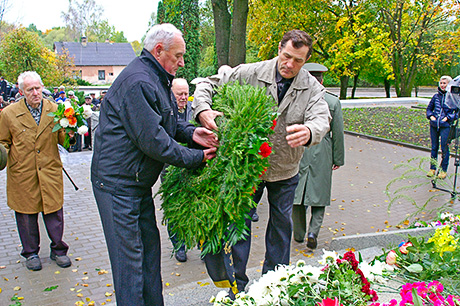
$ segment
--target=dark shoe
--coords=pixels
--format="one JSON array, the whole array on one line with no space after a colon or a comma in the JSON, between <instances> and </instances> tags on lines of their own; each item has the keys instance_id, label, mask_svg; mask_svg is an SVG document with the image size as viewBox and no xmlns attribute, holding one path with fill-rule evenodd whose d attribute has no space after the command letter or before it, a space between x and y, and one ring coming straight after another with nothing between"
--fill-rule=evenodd
<instances>
[{"instance_id":1,"label":"dark shoe","mask_svg":"<svg viewBox=\"0 0 460 306\"><path fill-rule=\"evenodd\" d=\"M254 213L251 218L252 222L258 222L259 220L259 216L256 211L255 213L254 211Z\"/></svg>"},{"instance_id":2,"label":"dark shoe","mask_svg":"<svg viewBox=\"0 0 460 306\"><path fill-rule=\"evenodd\" d=\"M91 151L92 151L92 147L88 147L88 150Z\"/></svg>"},{"instance_id":3,"label":"dark shoe","mask_svg":"<svg viewBox=\"0 0 460 306\"><path fill-rule=\"evenodd\" d=\"M187 260L187 255L185 251L186 250L180 250L176 252L175 255L176 260L178 260L180 262L186 262Z\"/></svg>"},{"instance_id":4,"label":"dark shoe","mask_svg":"<svg viewBox=\"0 0 460 306\"><path fill-rule=\"evenodd\" d=\"M64 268L71 266L71 262L70 258L66 255L57 255L53 253L51 253L50 258L51 260L56 261L56 264L61 267Z\"/></svg>"},{"instance_id":5,"label":"dark shoe","mask_svg":"<svg viewBox=\"0 0 460 306\"><path fill-rule=\"evenodd\" d=\"M26 267L30 270L34 271L38 271L42 269L42 267L40 259L38 255L30 255L26 260Z\"/></svg>"},{"instance_id":6,"label":"dark shoe","mask_svg":"<svg viewBox=\"0 0 460 306\"><path fill-rule=\"evenodd\" d=\"M304 241L304 239L299 239L294 237L294 240L299 243L303 243Z\"/></svg>"},{"instance_id":7,"label":"dark shoe","mask_svg":"<svg viewBox=\"0 0 460 306\"><path fill-rule=\"evenodd\" d=\"M316 249L317 245L317 238L316 234L312 233L308 233L307 244L306 244L308 248L312 249Z\"/></svg>"},{"instance_id":8,"label":"dark shoe","mask_svg":"<svg viewBox=\"0 0 460 306\"><path fill-rule=\"evenodd\" d=\"M81 149L88 149L89 146L85 146Z\"/></svg>"}]
</instances>

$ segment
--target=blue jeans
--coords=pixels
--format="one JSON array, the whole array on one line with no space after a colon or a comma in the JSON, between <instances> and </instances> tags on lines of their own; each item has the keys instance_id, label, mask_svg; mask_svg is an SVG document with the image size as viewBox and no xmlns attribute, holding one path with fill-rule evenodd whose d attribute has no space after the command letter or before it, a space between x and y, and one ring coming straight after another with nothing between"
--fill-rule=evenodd
<instances>
[{"instance_id":1,"label":"blue jeans","mask_svg":"<svg viewBox=\"0 0 460 306\"><path fill-rule=\"evenodd\" d=\"M439 145L441 145L442 156L441 165L442 171L446 172L448 167L449 159L449 148L447 144L447 140L449 133L450 127L442 127L438 128L430 126L431 150L431 158L437 160L438 153L439 149ZM436 170L436 165L431 164L430 169ZM439 138L441 138L441 142L439 142Z\"/></svg>"},{"instance_id":2,"label":"blue jeans","mask_svg":"<svg viewBox=\"0 0 460 306\"><path fill-rule=\"evenodd\" d=\"M116 296L117 306L160 306L164 305L162 293L162 287L160 265L160 240L159 231L156 223L155 210L151 190L147 190L143 196L132 196L113 194L102 189L98 186L93 184L93 191L98 207L103 227L110 258Z\"/></svg>"}]
</instances>

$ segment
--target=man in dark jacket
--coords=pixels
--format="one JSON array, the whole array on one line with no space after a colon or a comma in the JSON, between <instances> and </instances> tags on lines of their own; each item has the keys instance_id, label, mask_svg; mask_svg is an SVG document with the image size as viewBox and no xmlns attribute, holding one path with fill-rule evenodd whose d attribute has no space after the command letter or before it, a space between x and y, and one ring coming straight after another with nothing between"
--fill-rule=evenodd
<instances>
[{"instance_id":1,"label":"man in dark jacket","mask_svg":"<svg viewBox=\"0 0 460 306\"><path fill-rule=\"evenodd\" d=\"M118 306L127 305L163 305L162 288L160 269L160 239L155 217L155 210L151 189L155 183L165 163L190 168L199 166L202 162L215 156L217 141L215 134L205 128L196 128L191 124L177 121L177 107L171 99L171 82L178 68L184 66L185 43L179 30L169 23L153 26L147 35L141 55L135 59L123 70L109 90L101 107L99 125L96 131L91 173L93 190L99 210L110 257ZM193 149L182 146L178 142L186 143L190 145L194 142L209 149Z\"/></svg>"}]
</instances>

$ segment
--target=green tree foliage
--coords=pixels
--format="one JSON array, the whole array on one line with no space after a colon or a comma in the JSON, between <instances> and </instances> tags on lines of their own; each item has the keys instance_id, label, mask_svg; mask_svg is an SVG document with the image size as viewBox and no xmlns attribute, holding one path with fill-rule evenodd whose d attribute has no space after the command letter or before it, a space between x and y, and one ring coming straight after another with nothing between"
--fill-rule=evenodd
<instances>
[{"instance_id":1,"label":"green tree foliage","mask_svg":"<svg viewBox=\"0 0 460 306\"><path fill-rule=\"evenodd\" d=\"M158 21L163 21L160 23L169 23L173 24L182 31L186 45L187 51L184 57L185 65L184 67L179 69L176 76L184 78L189 82L198 76L198 68L200 57L201 42L199 32L200 21L199 6L199 0L164 0L158 4ZM164 19L161 18L163 7L164 9Z\"/></svg>"},{"instance_id":2,"label":"green tree foliage","mask_svg":"<svg viewBox=\"0 0 460 306\"><path fill-rule=\"evenodd\" d=\"M410 96L418 75L421 71L420 67L424 67L434 71L436 62L441 60L444 64L448 64L453 55L458 52L459 43L459 30L449 31L448 28L453 19L458 19L459 15L458 5L449 0L418 0L414 1L404 0L379 0L374 3L379 12L376 21L376 25L382 27L388 33L391 43L387 48L390 56L395 80L395 88L398 96Z\"/></svg>"},{"instance_id":3,"label":"green tree foliage","mask_svg":"<svg viewBox=\"0 0 460 306\"><path fill-rule=\"evenodd\" d=\"M71 41L79 41L81 36L86 36L88 41L95 42L104 42L108 40L112 42L127 42L127 40L124 36L123 31L120 32L116 31L115 27L109 24L107 20L103 19L103 13L104 11L102 7L96 4L95 0L69 0L69 8L67 13L62 12L62 17L66 24Z\"/></svg>"},{"instance_id":4,"label":"green tree foliage","mask_svg":"<svg viewBox=\"0 0 460 306\"><path fill-rule=\"evenodd\" d=\"M69 68L73 65L67 53L60 56L45 47L36 33L30 32L22 27L13 30L4 36L0 43L0 49L2 56L0 60L5 78L9 80L16 80L20 73L30 70L35 71L41 76L45 86L51 86L55 84L60 84L66 82L71 82L73 78Z\"/></svg>"}]
</instances>

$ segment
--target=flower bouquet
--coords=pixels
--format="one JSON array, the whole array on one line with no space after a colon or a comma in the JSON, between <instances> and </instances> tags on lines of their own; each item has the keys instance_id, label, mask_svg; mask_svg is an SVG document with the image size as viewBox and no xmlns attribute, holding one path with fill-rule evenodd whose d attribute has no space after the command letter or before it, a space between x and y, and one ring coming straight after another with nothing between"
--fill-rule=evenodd
<instances>
[{"instance_id":1,"label":"flower bouquet","mask_svg":"<svg viewBox=\"0 0 460 306\"><path fill-rule=\"evenodd\" d=\"M210 301L215 306L245 305L247 306L272 305L333 306L366 305L372 301L376 301L378 297L375 291L370 288L370 284L367 278L371 275L378 275L382 272L381 264L376 262L373 267L366 263L366 272L359 267L365 262L356 259L355 254L350 251L339 258L335 252L324 251L323 258L320 262L324 267L316 267L307 265L301 260L294 265L288 266L278 266L275 271L269 271L251 285L247 293L242 292L236 295L236 299L232 301L226 291L221 291L216 297L212 297Z\"/></svg>"},{"instance_id":2,"label":"flower bouquet","mask_svg":"<svg viewBox=\"0 0 460 306\"><path fill-rule=\"evenodd\" d=\"M75 132L81 135L87 134L88 130L86 119L90 118L92 114L91 105L86 105L78 106L74 101L68 100L63 103L59 104L57 111L47 115L53 117L56 123L53 129L53 133L63 128L66 130L66 138L63 145L65 148L69 148L70 145L68 132Z\"/></svg>"},{"instance_id":3,"label":"flower bouquet","mask_svg":"<svg viewBox=\"0 0 460 306\"><path fill-rule=\"evenodd\" d=\"M167 173L158 193L161 193L164 221L172 225L171 231L178 241L178 245L184 244L189 248L194 248L199 243L202 247L202 256L218 253L224 246L231 247L247 233L245 222L249 212L256 204L251 200L255 189L261 181L261 176L269 166L268 158L272 151L269 142L268 135L272 133L277 115L273 98L265 95L265 89L257 88L248 85L228 84L221 87L213 100L213 108L218 111L222 111L224 115L215 119L218 126L218 136L220 144L214 159L207 162L206 166L196 169L186 169L174 167L168 167Z\"/></svg>"}]
</instances>

